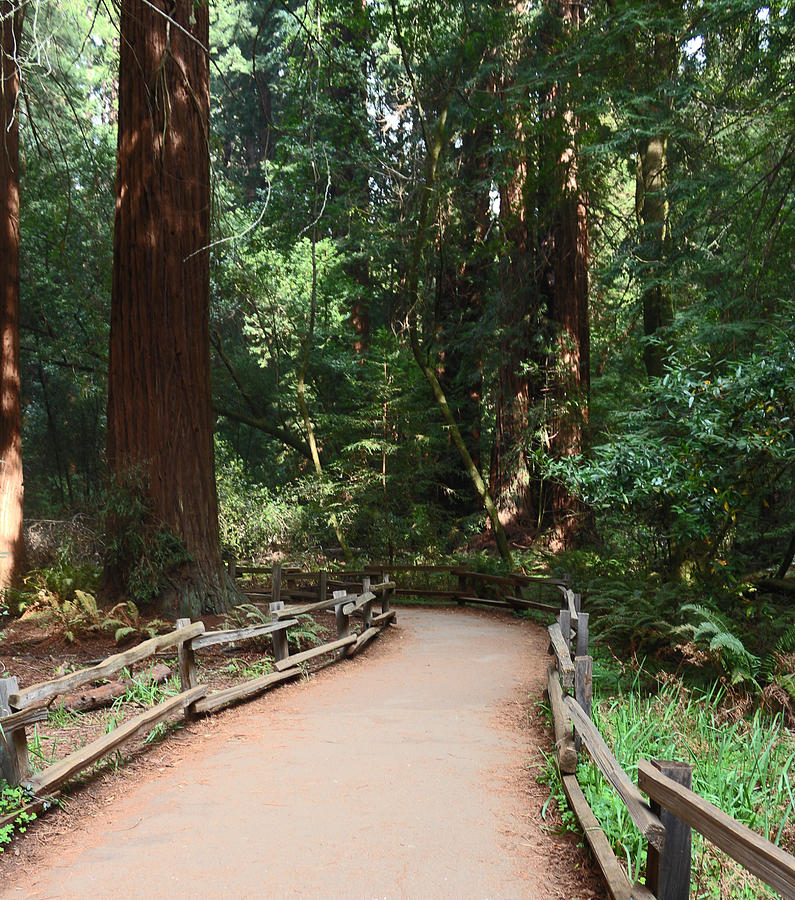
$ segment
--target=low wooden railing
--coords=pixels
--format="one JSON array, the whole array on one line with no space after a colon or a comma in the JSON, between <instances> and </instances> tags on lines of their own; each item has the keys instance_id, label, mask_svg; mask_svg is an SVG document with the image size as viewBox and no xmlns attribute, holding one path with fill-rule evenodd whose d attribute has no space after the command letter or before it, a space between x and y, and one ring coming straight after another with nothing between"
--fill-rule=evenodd
<instances>
[{"instance_id":1,"label":"low wooden railing","mask_svg":"<svg viewBox=\"0 0 795 900\"><path fill-rule=\"evenodd\" d=\"M357 653L396 618L391 606L396 584L386 578L374 585L367 575L356 589L342 589L312 604L288 608L281 597L281 573L278 566L273 571L271 598L268 608L272 621L247 627L206 632L203 621L178 620L175 630L108 657L99 664L21 689L15 677L0 679L0 775L10 784L24 786L31 802L24 808L0 819L0 827L17 819L21 812L41 809L67 781L104 756L180 711L190 720L234 702L247 699L300 675L306 662L324 654L338 653L341 660ZM182 691L33 775L30 770L26 727L47 718L49 705L55 698L109 676L169 649L177 649ZM264 635L272 639L275 672L211 693L197 681L196 653L207 646L233 643ZM291 655L287 635L298 622L298 616L311 612L327 611L335 615L338 639ZM361 618L361 629L353 629L351 621L354 616ZM379 602L381 611L373 615L373 603Z\"/></svg>"},{"instance_id":2,"label":"low wooden railing","mask_svg":"<svg viewBox=\"0 0 795 900\"><path fill-rule=\"evenodd\" d=\"M787 899L795 897L795 858L729 816L691 790L691 765L680 761L639 760L637 787L614 757L591 718L592 660L588 654L588 614L581 610L581 598L566 584L560 583L561 607L555 622L548 627L551 651L556 661L547 671L547 692L552 713L557 763L568 804L577 816L614 900L688 900L690 889L692 827ZM581 743L598 769L616 791L648 845L646 884L631 884L623 865L617 860L577 781L577 753ZM641 791L652 800L650 805L643 797Z\"/></svg>"}]
</instances>

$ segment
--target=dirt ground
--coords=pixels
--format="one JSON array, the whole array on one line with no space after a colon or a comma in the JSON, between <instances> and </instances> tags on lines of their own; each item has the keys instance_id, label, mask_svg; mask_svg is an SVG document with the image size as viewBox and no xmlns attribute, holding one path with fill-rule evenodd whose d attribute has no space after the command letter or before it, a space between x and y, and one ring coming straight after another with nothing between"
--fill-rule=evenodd
<instances>
[{"instance_id":1,"label":"dirt ground","mask_svg":"<svg viewBox=\"0 0 795 900\"><path fill-rule=\"evenodd\" d=\"M452 898L550 898L592 900L606 895L590 861L573 837L557 835L554 808L541 815L548 793L535 779L552 740L538 706L547 659L545 631L504 614L473 610L398 608L399 622L356 658L269 693L258 700L174 731L162 742L138 749L119 771L103 770L73 792L66 808L43 816L0 857L0 898L157 898L161 897Z\"/></svg>"}]
</instances>

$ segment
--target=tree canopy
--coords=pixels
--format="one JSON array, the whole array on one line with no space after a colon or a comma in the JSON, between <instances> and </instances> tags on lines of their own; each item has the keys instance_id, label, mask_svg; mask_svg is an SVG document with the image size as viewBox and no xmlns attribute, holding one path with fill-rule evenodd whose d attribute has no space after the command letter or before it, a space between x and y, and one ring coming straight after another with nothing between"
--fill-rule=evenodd
<instances>
[{"instance_id":1,"label":"tree canopy","mask_svg":"<svg viewBox=\"0 0 795 900\"><path fill-rule=\"evenodd\" d=\"M794 144L792 131L795 12L790 4L719 0L702 3L546 0L527 4L226 0L204 5L145 3L149 30L158 22L173 69L125 62L125 16L143 5L28 2L18 42L2 51L20 74L20 95L13 108L21 139L20 328L26 516L48 518L81 508L113 519L114 438L123 422L144 421L142 404L162 403L162 435L139 461L174 487L157 454L182 413L154 381L137 408L106 407L114 328L138 351L165 359L207 346L211 384L187 389L195 405L207 403L207 424L195 427L214 443L215 467L190 477L188 490L219 496L219 539L238 555L299 548L389 559L397 554L428 557L494 545L505 558L531 546L559 548L596 543L675 580L782 566L792 538L795 371L792 280ZM181 149L179 177L194 175L203 153L207 161L207 240L182 243L168 227L152 233L149 262L126 263L131 286L155 278L143 306L167 313L148 336L178 325L169 302L193 252L206 261L207 333L187 329L184 350L158 348L110 313L118 295L119 253L145 232L121 233L113 243L117 129L124 127L124 87L138 79L145 92L141 123ZM167 548L146 558L153 569L184 566L192 552L184 527L148 494L142 520ZM209 72L209 115L200 132L187 133L174 93L199 109L203 101L180 53L186 41ZM147 202L164 216L185 192L163 168ZM180 473L196 454L172 431ZM138 375L110 391L126 401ZM207 15L206 41L194 28ZM18 4L3 3L4 24Z\"/></svg>"}]
</instances>

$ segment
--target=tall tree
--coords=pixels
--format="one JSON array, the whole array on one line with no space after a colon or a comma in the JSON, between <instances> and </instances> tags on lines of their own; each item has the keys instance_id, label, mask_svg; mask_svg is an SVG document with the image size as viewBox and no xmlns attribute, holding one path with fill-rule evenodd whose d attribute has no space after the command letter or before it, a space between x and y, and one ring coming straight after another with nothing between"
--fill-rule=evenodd
<instances>
[{"instance_id":1,"label":"tall tree","mask_svg":"<svg viewBox=\"0 0 795 900\"><path fill-rule=\"evenodd\" d=\"M23 482L21 425L20 381L19 298L20 289L19 264L19 127L18 108L19 78L19 50L24 5L16 0L2 0L0 7L0 258L0 336L1 345L0 370L1 391L0 420L0 591L10 586L21 566L24 555L23 528Z\"/></svg>"},{"instance_id":2,"label":"tall tree","mask_svg":"<svg viewBox=\"0 0 795 900\"><path fill-rule=\"evenodd\" d=\"M640 106L644 121L638 141L636 180L636 215L639 227L640 254L648 271L646 286L642 296L645 343L643 360L649 377L662 377L669 354L670 331L674 318L673 296L663 270L667 256L670 252L670 233L668 187L669 180L668 121L673 93L670 86L675 76L679 56L676 37L670 30L676 27L673 15L678 5L670 0L657 0L650 9L660 23L651 40L651 47L642 47L642 59L637 66L641 80L638 90L654 92Z\"/></svg>"},{"instance_id":3,"label":"tall tree","mask_svg":"<svg viewBox=\"0 0 795 900\"><path fill-rule=\"evenodd\" d=\"M189 615L226 609L235 593L220 561L214 464L209 349L209 230L210 196L208 131L209 109L208 5L187 0L126 0L121 5L121 40L117 186L110 340L107 454L112 477L150 511L157 543L177 538L185 551L178 565L160 573L159 603L162 609ZM106 583L123 589L141 562L123 549L106 564ZM117 548L130 548L129 536L117 533L129 524L122 509L113 508L109 520Z\"/></svg>"},{"instance_id":4,"label":"tall tree","mask_svg":"<svg viewBox=\"0 0 795 900\"><path fill-rule=\"evenodd\" d=\"M579 125L571 100L572 82L562 78L547 89L546 104L550 110L553 141L541 141L550 158L552 191L542 191L546 204L547 229L542 242L544 260L539 270L544 282L540 290L547 298L547 314L554 333L553 351L549 358L548 387L552 400L549 417L549 450L554 459L576 455L583 451L583 431L588 413L588 395L590 383L590 337L588 285L589 233L585 192L581 182L577 144ZM569 546L576 539L584 509L565 484L555 481L550 489L553 526L553 548ZM567 0L556 0L550 4L551 27L558 32L561 43L580 27L581 4ZM578 77L575 69L572 80Z\"/></svg>"}]
</instances>

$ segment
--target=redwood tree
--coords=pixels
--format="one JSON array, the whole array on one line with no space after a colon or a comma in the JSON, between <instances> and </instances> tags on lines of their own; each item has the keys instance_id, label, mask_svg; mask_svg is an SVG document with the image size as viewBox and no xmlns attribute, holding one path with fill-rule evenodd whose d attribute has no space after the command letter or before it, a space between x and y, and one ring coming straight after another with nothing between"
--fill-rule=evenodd
<instances>
[{"instance_id":1,"label":"redwood tree","mask_svg":"<svg viewBox=\"0 0 795 900\"><path fill-rule=\"evenodd\" d=\"M18 50L21 33L23 9L18 0L1 0L0 9L0 172L0 314L2 401L0 408L0 591L10 586L22 565L24 554L23 529L23 488L20 389L19 298L20 282L19 257L19 137L17 100L19 88Z\"/></svg>"},{"instance_id":2,"label":"redwood tree","mask_svg":"<svg viewBox=\"0 0 795 900\"><path fill-rule=\"evenodd\" d=\"M110 344L107 457L112 478L132 497L119 500L109 511L110 546L116 549L106 564L105 580L110 589L129 590L130 572L149 569L158 586L158 603L163 611L188 615L227 609L235 593L220 559L214 467L209 345L209 232L210 196L208 136L209 106L208 7L206 1L124 0L121 5L118 151ZM133 527L124 510L137 505L146 509L151 527L144 542L133 542L123 529ZM170 561L166 572L162 547L180 542L185 552L164 554ZM133 558L132 547L142 547L143 560Z\"/></svg>"}]
</instances>

